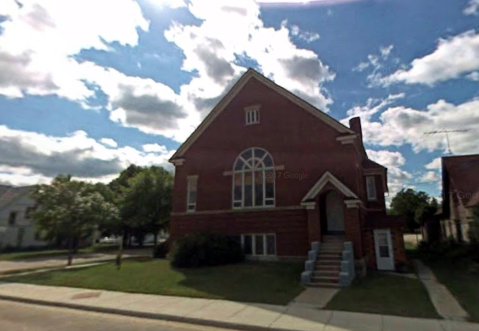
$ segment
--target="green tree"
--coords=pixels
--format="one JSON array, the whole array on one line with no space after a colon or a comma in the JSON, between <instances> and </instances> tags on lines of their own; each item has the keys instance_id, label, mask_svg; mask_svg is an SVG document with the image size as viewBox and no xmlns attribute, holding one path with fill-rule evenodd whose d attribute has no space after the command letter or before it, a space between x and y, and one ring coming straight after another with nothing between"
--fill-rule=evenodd
<instances>
[{"instance_id":1,"label":"green tree","mask_svg":"<svg viewBox=\"0 0 479 331\"><path fill-rule=\"evenodd\" d=\"M419 205L415 211L415 220L417 224L422 225L428 220L432 218L437 212L439 208L439 204L435 198L430 199L427 203L421 204Z\"/></svg>"},{"instance_id":2,"label":"green tree","mask_svg":"<svg viewBox=\"0 0 479 331\"><path fill-rule=\"evenodd\" d=\"M119 212L116 206L112 203L106 201L93 184L72 180L70 175L59 175L48 185L38 185L35 189L32 195L36 202L38 209L31 214L41 232L46 234L46 238L51 239L59 237L67 238L68 244L68 265L71 265L75 249L78 242L82 239L93 234L96 228L103 222L115 222L118 218Z\"/></svg>"},{"instance_id":3,"label":"green tree","mask_svg":"<svg viewBox=\"0 0 479 331\"><path fill-rule=\"evenodd\" d=\"M419 227L419 223L417 221L416 214L420 220L428 214L432 212L427 206L431 205L431 200L428 194L422 191L416 191L412 189L403 189L397 193L395 197L392 199L390 208L393 215L403 215L406 219L407 225L411 231Z\"/></svg>"},{"instance_id":4,"label":"green tree","mask_svg":"<svg viewBox=\"0 0 479 331\"><path fill-rule=\"evenodd\" d=\"M120 206L122 219L127 220L127 225L133 229L137 238L140 243L146 234L153 234L155 239L156 246L157 236L159 231L168 227L168 221L171 210L173 185L173 175L162 167L152 167L143 169L139 174L129 180L129 185L124 190Z\"/></svg>"}]
</instances>

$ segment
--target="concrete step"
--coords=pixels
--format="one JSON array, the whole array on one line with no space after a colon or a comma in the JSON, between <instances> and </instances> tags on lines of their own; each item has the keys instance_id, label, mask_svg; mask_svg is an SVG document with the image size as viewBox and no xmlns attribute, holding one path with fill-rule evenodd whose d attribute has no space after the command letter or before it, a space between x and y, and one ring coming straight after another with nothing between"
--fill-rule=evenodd
<instances>
[{"instance_id":1,"label":"concrete step","mask_svg":"<svg viewBox=\"0 0 479 331\"><path fill-rule=\"evenodd\" d=\"M342 252L329 252L325 251L327 252L319 252L318 257L319 258L323 258L327 259L332 258L342 258Z\"/></svg>"},{"instance_id":2,"label":"concrete step","mask_svg":"<svg viewBox=\"0 0 479 331\"><path fill-rule=\"evenodd\" d=\"M327 271L321 270L316 270L312 272L313 277L339 277L339 273L340 271L339 269L337 270L325 270Z\"/></svg>"},{"instance_id":3,"label":"concrete step","mask_svg":"<svg viewBox=\"0 0 479 331\"><path fill-rule=\"evenodd\" d=\"M340 265L316 265L315 272L334 272L340 274L338 273L342 270L341 269Z\"/></svg>"},{"instance_id":4,"label":"concrete step","mask_svg":"<svg viewBox=\"0 0 479 331\"><path fill-rule=\"evenodd\" d=\"M325 255L321 254L317 256L317 261L326 260L335 260L340 261L342 260L342 256L338 255Z\"/></svg>"},{"instance_id":5,"label":"concrete step","mask_svg":"<svg viewBox=\"0 0 479 331\"><path fill-rule=\"evenodd\" d=\"M336 266L340 266L341 264L341 260L335 260L327 259L329 260L323 259L321 259L316 261L316 266L329 265Z\"/></svg>"},{"instance_id":6,"label":"concrete step","mask_svg":"<svg viewBox=\"0 0 479 331\"><path fill-rule=\"evenodd\" d=\"M317 287L334 288L340 288L339 283L333 283L315 282L311 282L311 283L307 285L310 287Z\"/></svg>"},{"instance_id":7,"label":"concrete step","mask_svg":"<svg viewBox=\"0 0 479 331\"><path fill-rule=\"evenodd\" d=\"M339 276L334 277L332 276L313 276L312 278L312 282L330 283L339 283Z\"/></svg>"}]
</instances>

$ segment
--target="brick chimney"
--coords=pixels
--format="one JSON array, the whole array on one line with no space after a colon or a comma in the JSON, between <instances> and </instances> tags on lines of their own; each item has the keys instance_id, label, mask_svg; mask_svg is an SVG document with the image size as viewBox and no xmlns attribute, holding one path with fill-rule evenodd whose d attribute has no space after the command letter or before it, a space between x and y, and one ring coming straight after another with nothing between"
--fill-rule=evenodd
<instances>
[{"instance_id":1,"label":"brick chimney","mask_svg":"<svg viewBox=\"0 0 479 331\"><path fill-rule=\"evenodd\" d=\"M349 120L349 126L354 132L358 134L359 137L361 142L362 142L362 132L361 121L360 117L354 117Z\"/></svg>"}]
</instances>

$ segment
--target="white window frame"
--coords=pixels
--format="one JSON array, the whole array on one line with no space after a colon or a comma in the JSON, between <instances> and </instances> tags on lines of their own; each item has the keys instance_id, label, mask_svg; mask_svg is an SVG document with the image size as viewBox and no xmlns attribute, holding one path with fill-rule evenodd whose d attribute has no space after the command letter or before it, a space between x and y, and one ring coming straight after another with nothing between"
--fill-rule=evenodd
<instances>
[{"instance_id":1,"label":"white window frame","mask_svg":"<svg viewBox=\"0 0 479 331\"><path fill-rule=\"evenodd\" d=\"M375 177L373 176L367 176L366 179L366 185L367 195L368 201L373 201L377 200L377 192L376 188ZM370 188L370 184L371 180L372 182L373 191L371 192Z\"/></svg>"},{"instance_id":2,"label":"white window frame","mask_svg":"<svg viewBox=\"0 0 479 331\"><path fill-rule=\"evenodd\" d=\"M270 208L275 207L276 189L275 181L276 177L274 164L274 160L269 152L262 148L254 147L242 151L236 160L233 166L232 187L232 209L239 209L262 208ZM263 181L263 201L262 205L255 205L256 189L254 182L255 180L254 176L256 172L261 172ZM245 173L252 173L252 206L245 206ZM245 166L251 164L251 160L255 160L254 154L257 149L266 152L258 162L253 162L253 165L247 169L235 170L237 162L240 160L244 162ZM271 171L273 179L273 197L266 197L266 173ZM242 191L241 196L241 200L235 200L234 189L235 191L235 180L237 174L241 174L241 185ZM263 160L268 156L271 158L272 164L268 167L264 166ZM247 160L242 157L243 154L251 149L251 158ZM262 163L263 167L257 167L257 163ZM240 206L236 206L234 205L240 202ZM267 204L268 201L272 204Z\"/></svg>"},{"instance_id":3,"label":"white window frame","mask_svg":"<svg viewBox=\"0 0 479 331\"><path fill-rule=\"evenodd\" d=\"M241 244L244 251L244 248L245 236L251 236L252 240L252 254L244 254L248 256L259 257L273 257L277 256L277 238L275 233L254 233L248 234L250 233L246 234L242 234L241 237ZM267 252L267 236L274 236L274 242L275 254L271 255L270 256ZM263 236L263 250L264 254L256 254L256 244L255 237L258 236Z\"/></svg>"},{"instance_id":4,"label":"white window frame","mask_svg":"<svg viewBox=\"0 0 479 331\"><path fill-rule=\"evenodd\" d=\"M246 125L259 124L260 122L260 110L259 106L255 106L253 107L249 107L245 108L245 121Z\"/></svg>"},{"instance_id":5,"label":"white window frame","mask_svg":"<svg viewBox=\"0 0 479 331\"><path fill-rule=\"evenodd\" d=\"M187 212L194 212L196 211L196 207L198 194L198 176L188 176L187 179L187 204L186 208ZM196 191L195 200L194 202L190 201L190 188L193 182L194 183L196 184Z\"/></svg>"}]
</instances>

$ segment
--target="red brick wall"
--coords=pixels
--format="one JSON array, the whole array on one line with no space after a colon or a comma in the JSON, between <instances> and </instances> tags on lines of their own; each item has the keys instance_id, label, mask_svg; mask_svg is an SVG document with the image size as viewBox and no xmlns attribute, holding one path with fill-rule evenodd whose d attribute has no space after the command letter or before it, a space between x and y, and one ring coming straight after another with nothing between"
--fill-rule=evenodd
<instances>
[{"instance_id":1,"label":"red brick wall","mask_svg":"<svg viewBox=\"0 0 479 331\"><path fill-rule=\"evenodd\" d=\"M337 131L293 103L257 81L253 78L213 122L205 132L197 139L186 153L184 165L176 167L174 199L173 212L184 212L186 208L186 176L191 175L198 175L197 211L202 211L231 209L232 177L223 175L223 171L231 171L235 160L240 153L247 148L258 147L266 149L272 156L276 166L285 166L284 171L277 172L276 185L276 206L298 206L303 197L320 177L328 170L362 198L365 199L365 192L359 190L358 170L357 165L361 163L360 156L353 145L343 145L335 139L340 135ZM261 104L260 116L261 124L245 125L245 113L244 108L254 104ZM297 178L288 178L287 175L304 176L301 180ZM382 189L378 191L378 196L382 196Z\"/></svg>"},{"instance_id":2,"label":"red brick wall","mask_svg":"<svg viewBox=\"0 0 479 331\"><path fill-rule=\"evenodd\" d=\"M276 234L276 238L277 256L292 256L305 258L309 249L307 225L307 215L306 210L302 209L296 210L284 210L252 212L233 212L218 214L204 214L172 215L170 231L172 242L183 235L202 232L222 233L231 235L250 234L272 233Z\"/></svg>"}]
</instances>

